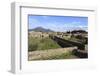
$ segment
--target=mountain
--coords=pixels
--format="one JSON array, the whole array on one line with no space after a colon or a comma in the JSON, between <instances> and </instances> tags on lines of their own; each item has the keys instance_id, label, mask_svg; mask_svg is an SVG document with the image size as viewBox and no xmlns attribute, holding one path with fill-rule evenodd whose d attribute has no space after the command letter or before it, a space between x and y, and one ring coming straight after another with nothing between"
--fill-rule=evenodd
<instances>
[{"instance_id":1,"label":"mountain","mask_svg":"<svg viewBox=\"0 0 100 76\"><path fill-rule=\"evenodd\" d=\"M43 28L44 27L37 27L33 29L29 29L29 31L41 32L54 32L52 30Z\"/></svg>"}]
</instances>

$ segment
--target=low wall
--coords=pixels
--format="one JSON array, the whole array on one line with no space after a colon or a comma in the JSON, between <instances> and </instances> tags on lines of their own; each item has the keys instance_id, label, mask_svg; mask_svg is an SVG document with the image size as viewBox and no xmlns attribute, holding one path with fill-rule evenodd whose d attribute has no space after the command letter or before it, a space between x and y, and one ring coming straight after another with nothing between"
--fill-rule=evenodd
<instances>
[{"instance_id":1,"label":"low wall","mask_svg":"<svg viewBox=\"0 0 100 76\"><path fill-rule=\"evenodd\" d=\"M85 49L85 45L79 42L68 40L67 40L54 36L53 39L65 47L69 46L67 47L72 46L77 46L78 48L79 49L84 50ZM61 44L61 42L62 42L62 43Z\"/></svg>"},{"instance_id":2,"label":"low wall","mask_svg":"<svg viewBox=\"0 0 100 76\"><path fill-rule=\"evenodd\" d=\"M59 56L63 54L66 54L73 51L75 49L77 49L77 47L70 47L66 48L60 48L56 49L42 50L30 52L28 52L28 60L46 60L51 58L49 57Z\"/></svg>"}]
</instances>

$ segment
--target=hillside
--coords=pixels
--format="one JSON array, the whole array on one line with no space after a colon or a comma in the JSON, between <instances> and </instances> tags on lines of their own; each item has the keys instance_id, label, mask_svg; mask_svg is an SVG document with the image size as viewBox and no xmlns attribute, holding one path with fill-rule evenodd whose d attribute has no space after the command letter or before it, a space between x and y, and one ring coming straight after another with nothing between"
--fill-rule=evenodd
<instances>
[{"instance_id":1,"label":"hillside","mask_svg":"<svg viewBox=\"0 0 100 76\"><path fill-rule=\"evenodd\" d=\"M44 27L37 27L33 29L29 29L29 31L41 32L54 32L52 30L43 28Z\"/></svg>"}]
</instances>

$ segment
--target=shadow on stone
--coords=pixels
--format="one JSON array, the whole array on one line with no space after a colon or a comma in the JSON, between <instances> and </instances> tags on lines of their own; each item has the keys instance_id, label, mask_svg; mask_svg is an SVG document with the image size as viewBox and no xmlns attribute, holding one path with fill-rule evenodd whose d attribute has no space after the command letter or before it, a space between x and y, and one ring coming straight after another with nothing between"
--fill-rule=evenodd
<instances>
[{"instance_id":1,"label":"shadow on stone","mask_svg":"<svg viewBox=\"0 0 100 76\"><path fill-rule=\"evenodd\" d=\"M80 58L88 58L88 53L84 53L80 51L77 50L79 49L74 49L72 52L72 54Z\"/></svg>"}]
</instances>

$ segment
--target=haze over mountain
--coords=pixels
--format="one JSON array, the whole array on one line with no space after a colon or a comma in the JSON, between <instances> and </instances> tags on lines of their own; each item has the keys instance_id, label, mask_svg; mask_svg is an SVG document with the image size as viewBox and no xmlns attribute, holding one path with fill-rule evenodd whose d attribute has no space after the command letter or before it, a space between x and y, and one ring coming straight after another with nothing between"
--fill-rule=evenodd
<instances>
[{"instance_id":1,"label":"haze over mountain","mask_svg":"<svg viewBox=\"0 0 100 76\"><path fill-rule=\"evenodd\" d=\"M37 27L33 29L29 29L28 31L32 31L39 32L55 32L49 29L46 29L42 27Z\"/></svg>"}]
</instances>

